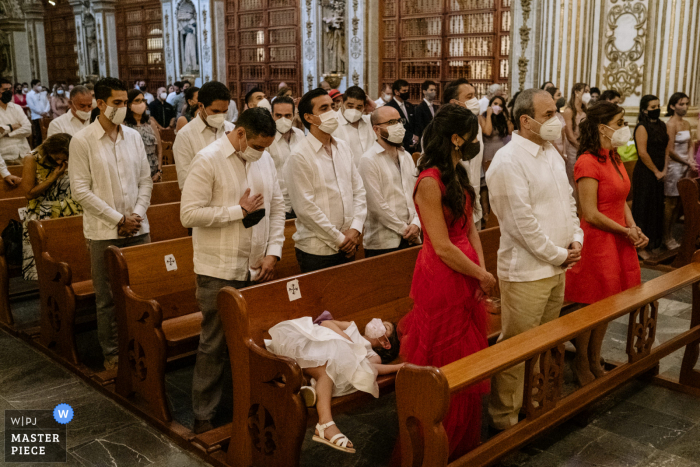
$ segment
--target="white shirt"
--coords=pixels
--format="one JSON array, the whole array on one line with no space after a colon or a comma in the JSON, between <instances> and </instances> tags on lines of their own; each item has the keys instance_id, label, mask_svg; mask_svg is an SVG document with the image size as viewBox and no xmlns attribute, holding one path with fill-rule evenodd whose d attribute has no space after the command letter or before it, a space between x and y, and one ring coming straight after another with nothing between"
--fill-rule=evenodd
<instances>
[{"instance_id":1,"label":"white shirt","mask_svg":"<svg viewBox=\"0 0 700 467\"><path fill-rule=\"evenodd\" d=\"M37 93L32 89L27 93L26 97L27 105L31 111L31 119L36 120L42 118L42 114L50 111L50 104L46 92Z\"/></svg>"},{"instance_id":2,"label":"white shirt","mask_svg":"<svg viewBox=\"0 0 700 467\"><path fill-rule=\"evenodd\" d=\"M4 160L14 160L28 154L31 150L27 139L32 133L31 124L27 118L25 113L20 106L12 102L8 102L5 110L0 107L0 127L4 128L4 133L0 137L0 153L2 162L0 165L0 174L3 178L9 175ZM11 132L11 125L21 124L21 127Z\"/></svg>"},{"instance_id":3,"label":"white shirt","mask_svg":"<svg viewBox=\"0 0 700 467\"><path fill-rule=\"evenodd\" d=\"M339 126L333 133L333 137L345 141L350 148L353 155L353 160L356 167L359 165L360 159L366 151L370 149L376 140L376 135L372 128L369 115L362 115L359 121L358 127L356 128L346 120L341 111L337 111L338 116Z\"/></svg>"},{"instance_id":4,"label":"white shirt","mask_svg":"<svg viewBox=\"0 0 700 467\"><path fill-rule=\"evenodd\" d=\"M461 162L467 172L470 184L474 188L475 194L475 199L473 211L473 221L475 224L481 220L483 216L480 200L481 178L483 156L484 146L481 125L478 125L478 132L477 139L480 143L480 151L472 160Z\"/></svg>"},{"instance_id":5,"label":"white shirt","mask_svg":"<svg viewBox=\"0 0 700 467\"><path fill-rule=\"evenodd\" d=\"M230 122L224 121L224 126L215 132L198 116L194 118L177 133L173 146L173 152L176 168L179 187L183 189L190 165L192 161L197 153L217 140L227 132L234 129L234 125Z\"/></svg>"},{"instance_id":6,"label":"white shirt","mask_svg":"<svg viewBox=\"0 0 700 467\"><path fill-rule=\"evenodd\" d=\"M397 248L409 224L421 227L413 199L413 192L417 177L415 165L411 157L402 147L398 149L398 164L379 143L375 142L371 148L362 156L359 165L359 171L366 191L367 205L367 216L363 241L364 247L370 249L384 249Z\"/></svg>"},{"instance_id":7,"label":"white shirt","mask_svg":"<svg viewBox=\"0 0 700 467\"><path fill-rule=\"evenodd\" d=\"M380 98L375 101L374 101L376 105L376 109L377 108L381 107L387 104L381 96Z\"/></svg>"},{"instance_id":8,"label":"white shirt","mask_svg":"<svg viewBox=\"0 0 700 467\"><path fill-rule=\"evenodd\" d=\"M47 133L47 137L60 133L66 133L74 136L76 133L90 125L89 118L83 122L75 116L72 110L68 110L66 113L55 119L53 119L49 125Z\"/></svg>"},{"instance_id":9,"label":"white shirt","mask_svg":"<svg viewBox=\"0 0 700 467\"><path fill-rule=\"evenodd\" d=\"M122 125L115 142L108 136L97 118L93 123L73 136L70 145L70 185L74 199L82 205L84 211L83 216L84 235L86 239L97 240L119 239L117 225L125 215L136 214L143 218L140 231L135 235L140 235L150 232L146 212L149 206L153 183L150 173L150 168L141 136L137 131Z\"/></svg>"},{"instance_id":10,"label":"white shirt","mask_svg":"<svg viewBox=\"0 0 700 467\"><path fill-rule=\"evenodd\" d=\"M151 93L142 91L145 99L148 105L154 101L154 97Z\"/></svg>"},{"instance_id":11,"label":"white shirt","mask_svg":"<svg viewBox=\"0 0 700 467\"><path fill-rule=\"evenodd\" d=\"M321 142L310 133L296 145L284 168L288 191L296 216L296 232L293 237L296 247L307 253L326 256L337 253L345 238L343 232L351 228L361 233L366 216L366 197L361 178L352 160L352 152L345 141L332 139L332 156L327 154Z\"/></svg>"},{"instance_id":12,"label":"white shirt","mask_svg":"<svg viewBox=\"0 0 700 467\"><path fill-rule=\"evenodd\" d=\"M540 146L520 136L518 132L514 132L511 141L497 152L486 174L486 181L489 188L490 204L499 221L501 234L498 256L498 275L501 280L516 282L533 281L554 276L563 272L561 265L568 256L567 247L573 242L583 243L583 232L580 227L573 191L569 184L563 159L550 142Z\"/></svg>"},{"instance_id":13,"label":"white shirt","mask_svg":"<svg viewBox=\"0 0 700 467\"><path fill-rule=\"evenodd\" d=\"M174 101L177 95L178 95L176 92L172 92L168 94L166 98L166 102L174 106Z\"/></svg>"},{"instance_id":14,"label":"white shirt","mask_svg":"<svg viewBox=\"0 0 700 467\"><path fill-rule=\"evenodd\" d=\"M292 205L284 179L284 166L297 143L305 137L304 132L292 126L289 144L280 132L276 132L274 141L268 150L274 162L277 173L277 176L285 206L285 212L291 213L292 209Z\"/></svg>"},{"instance_id":15,"label":"white shirt","mask_svg":"<svg viewBox=\"0 0 700 467\"><path fill-rule=\"evenodd\" d=\"M487 111L489 102L490 101L488 97L486 95L479 100L480 108L480 115Z\"/></svg>"},{"instance_id":16,"label":"white shirt","mask_svg":"<svg viewBox=\"0 0 700 467\"><path fill-rule=\"evenodd\" d=\"M277 180L274 162L266 150L260 160L246 164L237 153L227 137L219 139L199 152L194 159L182 194L181 207L181 221L184 227L193 227L194 263L194 273L229 280L255 280L265 256L270 255L281 257L285 223L284 204ZM243 214L239 201L247 188L251 188L251 195L262 193L264 200L265 217L256 225L246 229L242 222Z\"/></svg>"},{"instance_id":17,"label":"white shirt","mask_svg":"<svg viewBox=\"0 0 700 467\"><path fill-rule=\"evenodd\" d=\"M405 117L407 123L408 121L409 123L409 116L407 110L405 106L405 102L404 101L400 101L395 98L394 99L394 100L397 104L403 113L403 117Z\"/></svg>"},{"instance_id":18,"label":"white shirt","mask_svg":"<svg viewBox=\"0 0 700 467\"><path fill-rule=\"evenodd\" d=\"M434 117L435 113L435 110L432 102L424 98L424 101L427 105L430 111L432 116Z\"/></svg>"},{"instance_id":19,"label":"white shirt","mask_svg":"<svg viewBox=\"0 0 700 467\"><path fill-rule=\"evenodd\" d=\"M239 112L238 111L236 102L234 100L230 100L230 101L227 114L225 120L231 123L233 123L237 121Z\"/></svg>"}]
</instances>

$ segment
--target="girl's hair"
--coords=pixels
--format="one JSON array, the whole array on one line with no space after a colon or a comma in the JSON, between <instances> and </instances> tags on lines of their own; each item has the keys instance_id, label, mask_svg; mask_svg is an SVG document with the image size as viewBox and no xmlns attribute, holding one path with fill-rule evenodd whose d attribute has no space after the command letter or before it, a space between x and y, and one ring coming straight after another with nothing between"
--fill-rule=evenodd
<instances>
[{"instance_id":1,"label":"girl's hair","mask_svg":"<svg viewBox=\"0 0 700 467\"><path fill-rule=\"evenodd\" d=\"M573 113L572 122L572 131L575 132L577 126L576 121L577 111L575 103L576 93L580 91L585 90L586 86L589 86L585 83L577 83L572 87L572 91L569 100L568 104L571 109ZM582 111L585 113L587 109L586 105L582 102L581 107L582 105Z\"/></svg>"},{"instance_id":2,"label":"girl's hair","mask_svg":"<svg viewBox=\"0 0 700 467\"><path fill-rule=\"evenodd\" d=\"M520 90L513 95L513 96L507 106L513 110L514 106L516 100L520 93ZM511 122L514 126L515 130L519 130L519 126L518 122L515 121L513 113L511 111L510 116Z\"/></svg>"},{"instance_id":3,"label":"girl's hair","mask_svg":"<svg viewBox=\"0 0 700 467\"><path fill-rule=\"evenodd\" d=\"M604 163L607 159L605 155L601 155L602 146L600 142L601 135L598 128L600 124L609 126L618 114L625 112L624 109L616 104L606 101L599 101L587 109L586 114L586 118L581 122L580 126L579 147L577 153L577 158L585 153L589 153L597 157L599 162ZM609 156L616 162L620 162L620 158L616 148L613 148Z\"/></svg>"},{"instance_id":4,"label":"girl's hair","mask_svg":"<svg viewBox=\"0 0 700 467\"><path fill-rule=\"evenodd\" d=\"M441 179L446 188L444 203L452 213L454 223L461 219L465 225L468 220L465 214L466 196L464 192L466 190L469 194L472 205L475 201L475 192L469 181L465 167L459 162L455 168L452 156L454 145L451 140L452 136L456 134L461 138L465 138L465 142L471 142L476 136L478 132L478 119L470 110L456 104L446 104L441 107L423 133L423 154L419 161L418 173L430 168L437 168L441 175Z\"/></svg>"},{"instance_id":5,"label":"girl's hair","mask_svg":"<svg viewBox=\"0 0 700 467\"><path fill-rule=\"evenodd\" d=\"M498 115L492 113L491 118L492 126L498 131L499 135L503 137L508 135L508 127L507 122L510 118L509 113L506 106L506 100L499 96L494 96L489 102L489 107L491 107L496 99L501 101L502 112ZM487 114L486 112L483 115L485 118Z\"/></svg>"},{"instance_id":6,"label":"girl's hair","mask_svg":"<svg viewBox=\"0 0 700 467\"><path fill-rule=\"evenodd\" d=\"M658 96L652 95L644 95L640 101L640 107L638 119L639 123L649 123L650 120L644 111L648 109L649 103L655 100L659 100Z\"/></svg>"},{"instance_id":7,"label":"girl's hair","mask_svg":"<svg viewBox=\"0 0 700 467\"><path fill-rule=\"evenodd\" d=\"M666 116L673 116L675 113L671 106L675 106L680 100L684 98L689 99L689 96L682 92L675 92L670 98L667 107L667 111Z\"/></svg>"},{"instance_id":8,"label":"girl's hair","mask_svg":"<svg viewBox=\"0 0 700 467\"><path fill-rule=\"evenodd\" d=\"M72 136L67 133L58 133L49 137L41 144L35 150L44 161L48 158L55 163L54 155L61 154L69 155L69 147Z\"/></svg>"},{"instance_id":9,"label":"girl's hair","mask_svg":"<svg viewBox=\"0 0 700 467\"><path fill-rule=\"evenodd\" d=\"M400 349L400 342L398 336L397 327L395 323L392 323L394 329L392 334L388 338L391 345L391 349L386 349L382 347L378 347L373 349L378 355L381 359L382 364L387 364L392 362L398 357Z\"/></svg>"},{"instance_id":10,"label":"girl's hair","mask_svg":"<svg viewBox=\"0 0 700 467\"><path fill-rule=\"evenodd\" d=\"M131 104L140 94L143 98L143 92L137 89L130 89L127 94L128 98L127 109L126 118L125 116L124 122L129 125L137 125L135 118L131 109ZM145 124L149 122L149 116L145 110L141 117L141 123ZM146 109L148 111L148 105Z\"/></svg>"},{"instance_id":11,"label":"girl's hair","mask_svg":"<svg viewBox=\"0 0 700 467\"><path fill-rule=\"evenodd\" d=\"M554 84L554 83L550 81L546 81L541 85L540 89L543 90L545 90L545 87L549 84L555 85Z\"/></svg>"}]
</instances>

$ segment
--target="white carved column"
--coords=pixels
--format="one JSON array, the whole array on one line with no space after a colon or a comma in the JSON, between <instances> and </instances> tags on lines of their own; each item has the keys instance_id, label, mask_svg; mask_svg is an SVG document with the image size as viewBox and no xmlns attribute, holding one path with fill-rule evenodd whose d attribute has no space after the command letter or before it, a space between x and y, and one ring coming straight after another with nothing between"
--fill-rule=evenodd
<instances>
[{"instance_id":1,"label":"white carved column","mask_svg":"<svg viewBox=\"0 0 700 467\"><path fill-rule=\"evenodd\" d=\"M178 43L177 22L174 3L165 0L162 4L163 32L166 78L166 84L171 84L179 79L180 71L179 62L180 64Z\"/></svg>"},{"instance_id":2,"label":"white carved column","mask_svg":"<svg viewBox=\"0 0 700 467\"><path fill-rule=\"evenodd\" d=\"M197 86L198 86L213 79L213 58L212 41L214 36L213 31L213 25L210 4L209 0L200 0L198 9L199 17L198 27L200 50L200 77Z\"/></svg>"},{"instance_id":3,"label":"white carved column","mask_svg":"<svg viewBox=\"0 0 700 467\"><path fill-rule=\"evenodd\" d=\"M318 0L305 0L301 2L302 34L302 50L303 58L302 62L303 74L303 93L316 88L321 80L318 69L317 46L319 35L317 26L316 13L318 10Z\"/></svg>"},{"instance_id":4,"label":"white carved column","mask_svg":"<svg viewBox=\"0 0 700 467\"><path fill-rule=\"evenodd\" d=\"M92 9L94 14L97 32L97 45L98 49L100 77L104 77L108 76L117 78L119 77L118 62L118 51L116 31L115 5L117 0L92 0Z\"/></svg>"},{"instance_id":5,"label":"white carved column","mask_svg":"<svg viewBox=\"0 0 700 467\"><path fill-rule=\"evenodd\" d=\"M379 95L379 84L378 80L379 74L379 35L380 19L379 2L373 1L365 2L364 23L366 26L364 33L365 43L365 84L364 88L370 97L374 99Z\"/></svg>"},{"instance_id":6,"label":"white carved column","mask_svg":"<svg viewBox=\"0 0 700 467\"><path fill-rule=\"evenodd\" d=\"M87 43L83 23L83 4L81 0L69 0L69 3L72 7L75 20L74 26L76 29L76 49L78 60L80 80L82 83L90 73L88 63Z\"/></svg>"},{"instance_id":7,"label":"white carved column","mask_svg":"<svg viewBox=\"0 0 700 467\"><path fill-rule=\"evenodd\" d=\"M364 31L364 21L363 21L365 5L365 0L349 0L346 6L347 10L346 32L347 44L346 49L348 52L347 86L356 86L365 87L364 61L365 50Z\"/></svg>"},{"instance_id":8,"label":"white carved column","mask_svg":"<svg viewBox=\"0 0 700 467\"><path fill-rule=\"evenodd\" d=\"M527 88L536 87L535 64L536 47L534 41L539 24L535 17L535 10L540 0L517 0L512 2L511 11L512 22L511 33L511 77L510 88L513 93Z\"/></svg>"},{"instance_id":9,"label":"white carved column","mask_svg":"<svg viewBox=\"0 0 700 467\"><path fill-rule=\"evenodd\" d=\"M25 27L27 34L27 41L29 49L29 60L32 72L32 76L40 79L45 86L49 88L48 70L45 49L46 51L44 28L44 9L42 4L38 2L28 1L22 5L25 17Z\"/></svg>"},{"instance_id":10,"label":"white carved column","mask_svg":"<svg viewBox=\"0 0 700 467\"><path fill-rule=\"evenodd\" d=\"M213 2L213 13L212 18L213 22L212 31L212 40L214 45L213 60L213 70L212 79L228 85L226 59L226 32L225 5L224 1L217 0Z\"/></svg>"}]
</instances>

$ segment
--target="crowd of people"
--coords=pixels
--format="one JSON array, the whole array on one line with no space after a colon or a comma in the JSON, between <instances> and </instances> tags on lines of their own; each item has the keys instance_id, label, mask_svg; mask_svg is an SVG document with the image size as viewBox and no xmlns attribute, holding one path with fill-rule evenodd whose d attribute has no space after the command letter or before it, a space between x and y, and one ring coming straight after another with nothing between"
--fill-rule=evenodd
<instances>
[{"instance_id":1,"label":"crowd of people","mask_svg":"<svg viewBox=\"0 0 700 467\"><path fill-rule=\"evenodd\" d=\"M670 97L664 124L657 96L642 96L635 133L631 135L618 92L576 83L567 97L553 82L517 93L509 100L502 85L494 84L480 100L473 85L461 78L442 86L428 80L421 85L422 101L414 106L407 81L398 80L384 88L376 101L355 85L341 93L325 83L299 97L284 85L271 100L257 87L246 93L240 113L228 87L213 80L197 88L185 81L148 93L144 80L131 89L116 78L103 78L93 85L55 86L51 95L34 79L31 90L0 79L0 171L7 184L27 183L29 220L83 214L84 234L90 251L99 337L107 370L119 364L115 310L103 254L110 245L121 247L149 243L148 209L152 187L162 173L161 129L177 129L173 152L181 191L181 224L192 230L197 299L203 318L193 380L194 433L208 431L222 396L225 340L215 298L223 286L242 287L272 280L282 253L285 219L296 219L295 254L302 273L349 263L362 245L368 258L423 244L415 266L411 294L415 306L398 324L372 319L362 335L354 323L336 321L330 316L285 321L270 329L269 351L295 359L305 373L304 400L318 408L319 418L314 440L351 453L354 445L333 423L330 398L358 390L377 395L376 375L398 371L403 363L393 364L400 350L402 362L440 367L487 347L487 299L497 281L486 269L478 232L491 214L497 217L501 232L498 268L503 341L559 317L564 300L585 306L641 283L639 262L663 247L676 248L672 229L680 215L676 182L698 166L687 120L689 97L681 92ZM487 420L495 431L516 425L523 398L524 370L524 363L498 373L492 380L453 395L444 424L454 458L479 444L481 429L481 396L490 393ZM575 376L585 386L604 374L600 353L606 329L602 327L576 338ZM33 121L54 113L47 139L30 150L27 138L37 131ZM25 278L37 278L30 248L25 250ZM639 156L631 180L623 161L632 152ZM6 164L24 163L22 180L9 174ZM30 108L32 124L24 113L23 104Z\"/></svg>"}]
</instances>

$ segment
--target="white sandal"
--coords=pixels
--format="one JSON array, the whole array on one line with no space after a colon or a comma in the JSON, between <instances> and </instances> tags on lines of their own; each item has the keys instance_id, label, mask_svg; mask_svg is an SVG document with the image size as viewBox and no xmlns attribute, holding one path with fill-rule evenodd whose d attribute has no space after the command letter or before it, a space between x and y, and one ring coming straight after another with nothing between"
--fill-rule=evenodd
<instances>
[{"instance_id":1,"label":"white sandal","mask_svg":"<svg viewBox=\"0 0 700 467\"><path fill-rule=\"evenodd\" d=\"M319 424L316 425L316 430L318 430L319 434L313 436L312 440L324 444L325 444L335 449L350 453L354 453L357 451L352 447L347 446L350 441L346 436L341 433L336 434L329 440L325 438L325 430L330 426L335 425L335 421L331 421L323 425Z\"/></svg>"}]
</instances>

